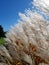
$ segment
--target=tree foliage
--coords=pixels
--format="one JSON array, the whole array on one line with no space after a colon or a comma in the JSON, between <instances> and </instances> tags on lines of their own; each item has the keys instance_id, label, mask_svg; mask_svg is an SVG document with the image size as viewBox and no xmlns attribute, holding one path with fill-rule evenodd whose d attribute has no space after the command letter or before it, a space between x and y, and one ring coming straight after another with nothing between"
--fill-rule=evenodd
<instances>
[{"instance_id":1,"label":"tree foliage","mask_svg":"<svg viewBox=\"0 0 49 65\"><path fill-rule=\"evenodd\" d=\"M2 26L0 24L0 37L5 37L5 33Z\"/></svg>"}]
</instances>

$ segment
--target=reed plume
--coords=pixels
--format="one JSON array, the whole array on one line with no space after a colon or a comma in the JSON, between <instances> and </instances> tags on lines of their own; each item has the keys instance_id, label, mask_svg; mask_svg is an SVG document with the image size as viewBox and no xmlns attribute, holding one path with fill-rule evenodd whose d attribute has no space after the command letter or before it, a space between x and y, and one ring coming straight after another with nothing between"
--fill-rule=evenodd
<instances>
[{"instance_id":1,"label":"reed plume","mask_svg":"<svg viewBox=\"0 0 49 65\"><path fill-rule=\"evenodd\" d=\"M20 19L18 20L18 24L15 25L11 27L11 30L10 28L6 35L6 41L9 42L7 43L12 45L15 46L16 57L18 60L22 60L30 64L31 65L46 65L47 64L48 65L49 63L49 24L47 20L41 15L39 14L41 13L39 13L34 10L34 11L30 9L28 9L24 12L26 13L19 13ZM45 15L48 15L49 13L49 7L48 9L49 5L49 4L47 4L49 1L47 0L34 0L32 3L35 7L40 9Z\"/></svg>"}]
</instances>

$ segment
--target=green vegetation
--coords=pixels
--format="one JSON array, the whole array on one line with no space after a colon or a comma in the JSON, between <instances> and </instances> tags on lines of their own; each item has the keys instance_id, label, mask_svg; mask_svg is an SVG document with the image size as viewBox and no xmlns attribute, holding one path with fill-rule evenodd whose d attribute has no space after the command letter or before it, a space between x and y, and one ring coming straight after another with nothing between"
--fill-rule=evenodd
<instances>
[{"instance_id":1,"label":"green vegetation","mask_svg":"<svg viewBox=\"0 0 49 65\"><path fill-rule=\"evenodd\" d=\"M0 38L0 45L4 45L5 41L4 38Z\"/></svg>"},{"instance_id":2,"label":"green vegetation","mask_svg":"<svg viewBox=\"0 0 49 65\"><path fill-rule=\"evenodd\" d=\"M0 25L0 38L3 37L5 37L5 33L3 29L2 25Z\"/></svg>"},{"instance_id":3,"label":"green vegetation","mask_svg":"<svg viewBox=\"0 0 49 65\"><path fill-rule=\"evenodd\" d=\"M4 45L5 42L4 37L5 39L5 35L6 31L5 33L4 30L1 24L0 26L0 45Z\"/></svg>"}]
</instances>

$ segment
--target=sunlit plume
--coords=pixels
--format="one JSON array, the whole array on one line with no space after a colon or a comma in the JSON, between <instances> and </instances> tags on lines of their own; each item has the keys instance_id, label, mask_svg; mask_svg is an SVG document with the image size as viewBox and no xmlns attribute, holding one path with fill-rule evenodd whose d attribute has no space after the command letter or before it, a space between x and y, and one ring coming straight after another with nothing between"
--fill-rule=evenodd
<instances>
[{"instance_id":1,"label":"sunlit plume","mask_svg":"<svg viewBox=\"0 0 49 65\"><path fill-rule=\"evenodd\" d=\"M49 0L34 0L33 3L36 7L41 9L44 13L48 15L49 13Z\"/></svg>"},{"instance_id":2,"label":"sunlit plume","mask_svg":"<svg viewBox=\"0 0 49 65\"><path fill-rule=\"evenodd\" d=\"M35 12L34 12L31 10L26 10L25 13L19 13L20 19L17 21L20 22L16 25L12 27L11 28L7 33L6 36L6 40L9 44L13 44L13 46L16 46L16 50L18 51L16 51L18 55L17 58L18 59L19 57L19 60L23 60L30 64L31 65L36 65L36 61L37 63L37 65L39 65L41 63L45 63L49 64L49 30L48 26L49 28L49 23L46 21L45 20L39 13ZM33 3L33 5L37 7L38 8L39 8L46 14L48 14L49 12L49 0L34 0ZM19 54L20 52L20 56Z\"/></svg>"}]
</instances>

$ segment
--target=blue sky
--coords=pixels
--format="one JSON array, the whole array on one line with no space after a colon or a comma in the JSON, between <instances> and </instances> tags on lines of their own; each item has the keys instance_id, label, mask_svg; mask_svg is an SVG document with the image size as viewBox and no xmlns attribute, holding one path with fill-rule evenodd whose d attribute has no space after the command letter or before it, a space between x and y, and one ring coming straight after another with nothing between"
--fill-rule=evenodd
<instances>
[{"instance_id":1,"label":"blue sky","mask_svg":"<svg viewBox=\"0 0 49 65\"><path fill-rule=\"evenodd\" d=\"M10 26L15 24L16 22L17 24L17 19L19 18L18 13L20 12L24 12L26 8L30 7L30 4L29 3L33 0L0 0L0 26L1 24L6 32L10 27Z\"/></svg>"}]
</instances>

